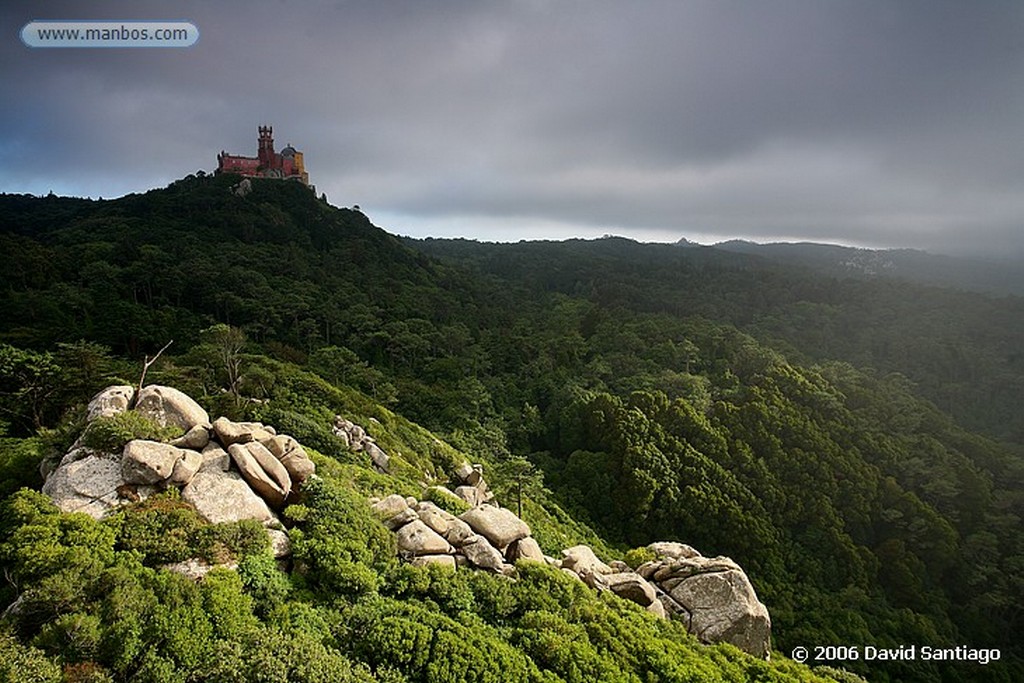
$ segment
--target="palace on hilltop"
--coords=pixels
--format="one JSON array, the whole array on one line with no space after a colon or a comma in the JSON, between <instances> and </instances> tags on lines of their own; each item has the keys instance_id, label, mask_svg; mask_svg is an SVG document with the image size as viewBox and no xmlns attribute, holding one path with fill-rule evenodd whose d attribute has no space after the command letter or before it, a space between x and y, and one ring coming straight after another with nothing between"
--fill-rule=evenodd
<instances>
[{"instance_id":1,"label":"palace on hilltop","mask_svg":"<svg viewBox=\"0 0 1024 683\"><path fill-rule=\"evenodd\" d=\"M259 126L258 151L256 157L237 156L223 151L218 155L218 167L216 173L233 173L249 177L260 177L293 180L309 186L309 177L304 167L303 154L289 144L279 152L274 151L273 130L272 126Z\"/></svg>"}]
</instances>

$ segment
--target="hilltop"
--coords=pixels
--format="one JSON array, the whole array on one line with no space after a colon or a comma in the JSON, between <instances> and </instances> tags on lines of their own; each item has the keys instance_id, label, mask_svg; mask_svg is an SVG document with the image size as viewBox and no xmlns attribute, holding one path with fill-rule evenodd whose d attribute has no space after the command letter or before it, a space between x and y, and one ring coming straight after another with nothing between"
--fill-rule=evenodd
<instances>
[{"instance_id":1,"label":"hilltop","mask_svg":"<svg viewBox=\"0 0 1024 683\"><path fill-rule=\"evenodd\" d=\"M213 414L273 425L302 442L323 474L339 482L327 498L350 512L369 497L422 496L424 477L448 478L462 460L480 463L504 495L523 489L523 516L546 553L585 542L609 563L656 541L678 541L739 562L772 615L773 665L686 647L639 663L597 632L649 628L589 602L559 616L504 612L500 588L464 589L411 572L401 595L383 589L372 558L338 566L334 586L355 611L324 605L320 587L292 571L284 608L254 617L279 624L286 613L321 623L317 645L330 648L382 617L413 642L442 642L446 628L422 614L422 605L490 623L518 656L563 679L578 657L609 658L627 680L645 670L663 681L706 675L741 676L811 676L779 656L806 643L969 645L1002 648L1003 660L993 665L906 662L842 664L875 680L934 680L940 675L1011 680L1020 670L1015 602L1021 591L1022 433L1021 300L886 280L844 279L746 254L615 239L508 245L398 239L373 226L362 212L331 207L300 186L256 180L245 197L232 192L236 177L186 178L165 189L105 202L0 196L0 244L18 256L0 276L0 401L7 423L3 464L8 496L18 484L40 487L33 465L55 450L63 454L80 426L75 408L114 380L134 385L142 357L175 342L151 370L151 381L180 387ZM329 427L337 414L363 426L380 422L378 442L396 465L387 476L341 445ZM409 680L429 680L429 667L418 660L393 665ZM66 631L52 630L52 639L31 642L51 657ZM361 595L383 599L391 613L370 612ZM547 642L565 657L538 664ZM370 662L368 650L343 650L351 662ZM350 571L368 591L345 592ZM322 557L346 558L340 545Z\"/></svg>"}]
</instances>

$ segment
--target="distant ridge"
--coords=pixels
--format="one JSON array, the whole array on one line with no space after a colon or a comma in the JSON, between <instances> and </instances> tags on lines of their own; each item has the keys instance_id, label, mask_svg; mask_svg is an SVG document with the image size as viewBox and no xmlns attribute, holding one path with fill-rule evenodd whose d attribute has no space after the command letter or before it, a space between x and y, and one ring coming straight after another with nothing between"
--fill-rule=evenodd
<instances>
[{"instance_id":1,"label":"distant ridge","mask_svg":"<svg viewBox=\"0 0 1024 683\"><path fill-rule=\"evenodd\" d=\"M1024 263L938 255L915 249L884 249L878 250L810 242L761 244L745 240L729 240L711 245L716 250L759 257L783 264L807 267L827 275L838 277L889 278L900 279L919 283L994 294L1024 296ZM684 239L676 243L681 246L694 246Z\"/></svg>"}]
</instances>

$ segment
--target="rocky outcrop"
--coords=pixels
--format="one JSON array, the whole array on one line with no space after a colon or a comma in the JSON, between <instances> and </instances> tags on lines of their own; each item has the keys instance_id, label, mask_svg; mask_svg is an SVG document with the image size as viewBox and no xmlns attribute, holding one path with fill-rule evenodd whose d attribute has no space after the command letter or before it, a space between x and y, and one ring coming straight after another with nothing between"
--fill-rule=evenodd
<instances>
[{"instance_id":1,"label":"rocky outcrop","mask_svg":"<svg viewBox=\"0 0 1024 683\"><path fill-rule=\"evenodd\" d=\"M530 528L510 511L485 504L456 517L429 501L418 501L393 494L381 499L371 500L371 507L387 528L395 532L400 555L412 563L418 565L437 563L452 567L465 566L507 574L515 572L512 563L515 559L544 559L536 543L530 536Z\"/></svg>"},{"instance_id":2,"label":"rocky outcrop","mask_svg":"<svg viewBox=\"0 0 1024 683\"><path fill-rule=\"evenodd\" d=\"M373 467L378 471L385 474L389 473L390 456L376 444L375 440L363 427L348 420L336 414L332 431L347 447L356 452L365 452L370 456Z\"/></svg>"},{"instance_id":3,"label":"rocky outcrop","mask_svg":"<svg viewBox=\"0 0 1024 683\"><path fill-rule=\"evenodd\" d=\"M544 555L526 523L509 510L490 504L480 504L457 517L430 502L410 500L396 494L370 501L381 522L396 533L400 554L414 565L440 564L454 568L465 567L511 575L515 573L513 563L521 560L543 562L559 568L596 591L606 591L637 604L656 617L678 619L703 643L728 642L757 657L767 658L770 650L770 618L764 605L759 602L747 576L735 562L726 557L706 558L689 545L676 542L656 542L647 546L656 558L633 569L620 561L604 562L586 544L563 549L560 561ZM461 465L455 476L467 486L484 481L479 468Z\"/></svg>"},{"instance_id":4,"label":"rocky outcrop","mask_svg":"<svg viewBox=\"0 0 1024 683\"><path fill-rule=\"evenodd\" d=\"M688 546L685 555L662 555L638 568L638 573L651 579L662 594L659 596L667 611L688 620L688 629L704 642L728 642L755 656L767 657L770 650L770 618L767 608L758 600L747 575L734 561L725 557L705 558ZM649 548L657 554L661 549L652 544Z\"/></svg>"},{"instance_id":5,"label":"rocky outcrop","mask_svg":"<svg viewBox=\"0 0 1024 683\"><path fill-rule=\"evenodd\" d=\"M199 515L212 524L254 519L269 527L280 525L271 508L280 508L303 482L315 474L315 466L297 440L260 423L234 422L220 417L211 424L207 412L188 396L172 387L150 385L139 391L134 409L130 406L136 390L127 386L108 386L89 402L87 422L135 409L161 425L178 428L180 435L169 443L141 439L129 441L120 452L111 453L92 450L77 442L46 477L43 490L63 512L83 512L98 519L128 503L140 501L158 491L173 487L180 488L182 499L193 506ZM275 555L283 558L290 552L286 533L278 529L268 529ZM177 568L191 575L198 571L192 566Z\"/></svg>"},{"instance_id":6,"label":"rocky outcrop","mask_svg":"<svg viewBox=\"0 0 1024 683\"><path fill-rule=\"evenodd\" d=\"M461 485L456 486L454 494L473 506L494 502L494 496L483 476L482 466L478 464L471 465L464 461L455 469L455 476Z\"/></svg>"}]
</instances>

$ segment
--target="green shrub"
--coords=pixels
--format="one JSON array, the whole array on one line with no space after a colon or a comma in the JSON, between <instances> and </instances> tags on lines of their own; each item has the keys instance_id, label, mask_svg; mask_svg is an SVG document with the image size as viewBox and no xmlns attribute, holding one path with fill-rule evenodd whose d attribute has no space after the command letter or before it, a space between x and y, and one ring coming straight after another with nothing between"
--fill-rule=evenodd
<instances>
[{"instance_id":1,"label":"green shrub","mask_svg":"<svg viewBox=\"0 0 1024 683\"><path fill-rule=\"evenodd\" d=\"M180 430L172 427L163 427L145 416L134 411L127 411L111 416L98 418L89 423L82 435L82 444L88 448L108 452L120 452L128 442L137 439L143 439L157 441L167 441L179 435Z\"/></svg>"},{"instance_id":2,"label":"green shrub","mask_svg":"<svg viewBox=\"0 0 1024 683\"><path fill-rule=\"evenodd\" d=\"M442 509L456 516L468 511L471 507L468 503L454 494L440 487L433 486L426 489L425 499L432 502Z\"/></svg>"},{"instance_id":3,"label":"green shrub","mask_svg":"<svg viewBox=\"0 0 1024 683\"><path fill-rule=\"evenodd\" d=\"M356 595L376 590L380 586L382 572L386 572L396 561L396 543L394 537L376 518L366 500L357 491L329 480L311 476L303 485L306 498L305 508L296 508L304 511L304 520L291 532L294 561L308 567L307 580L325 589L337 591L344 595Z\"/></svg>"},{"instance_id":4,"label":"green shrub","mask_svg":"<svg viewBox=\"0 0 1024 683\"><path fill-rule=\"evenodd\" d=\"M0 632L0 680L21 683L61 683L62 679L60 667L50 660L38 649L24 646L12 635L6 632Z\"/></svg>"},{"instance_id":5,"label":"green shrub","mask_svg":"<svg viewBox=\"0 0 1024 683\"><path fill-rule=\"evenodd\" d=\"M238 573L246 592L254 598L258 611L262 614L269 614L274 608L285 600L291 588L287 575L280 571L273 556L269 552L245 556L238 564Z\"/></svg>"},{"instance_id":6,"label":"green shrub","mask_svg":"<svg viewBox=\"0 0 1024 683\"><path fill-rule=\"evenodd\" d=\"M646 562L655 560L657 556L655 552L645 547L640 547L629 550L625 555L624 560L627 565L634 570Z\"/></svg>"},{"instance_id":7,"label":"green shrub","mask_svg":"<svg viewBox=\"0 0 1024 683\"><path fill-rule=\"evenodd\" d=\"M226 563L248 555L261 553L269 547L267 534L257 521L250 520L212 525L201 518L192 506L180 499L180 494L175 487L163 493L151 496L145 500L122 509L108 519L107 523L117 529L118 549L139 552L144 564L151 565L179 562L196 556L212 563Z\"/></svg>"}]
</instances>

